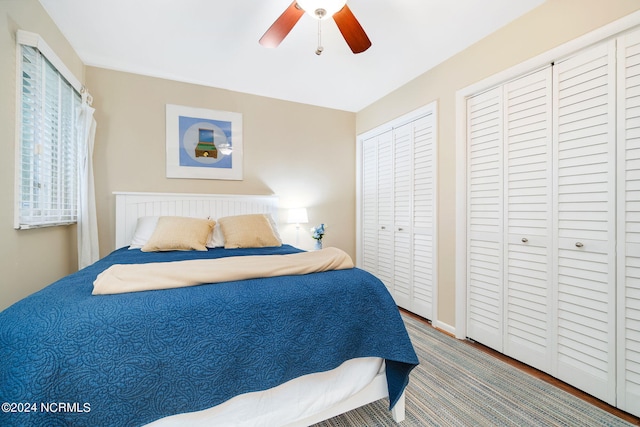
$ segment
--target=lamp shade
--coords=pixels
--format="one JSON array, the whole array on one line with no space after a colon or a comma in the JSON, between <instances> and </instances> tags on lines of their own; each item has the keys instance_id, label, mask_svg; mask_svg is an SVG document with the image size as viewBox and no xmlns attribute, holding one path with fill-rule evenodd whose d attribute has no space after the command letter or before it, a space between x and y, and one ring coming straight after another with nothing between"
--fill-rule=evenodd
<instances>
[{"instance_id":1,"label":"lamp shade","mask_svg":"<svg viewBox=\"0 0 640 427\"><path fill-rule=\"evenodd\" d=\"M296 223L294 224L308 223L308 217L306 208L293 208L289 209L288 216L288 223Z\"/></svg>"}]
</instances>

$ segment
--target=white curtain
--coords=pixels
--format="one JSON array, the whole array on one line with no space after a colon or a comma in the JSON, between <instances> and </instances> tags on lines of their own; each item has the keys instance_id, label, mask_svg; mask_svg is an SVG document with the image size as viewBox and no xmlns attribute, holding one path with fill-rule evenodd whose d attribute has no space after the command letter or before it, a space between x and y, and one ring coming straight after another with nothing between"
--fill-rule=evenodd
<instances>
[{"instance_id":1,"label":"white curtain","mask_svg":"<svg viewBox=\"0 0 640 427\"><path fill-rule=\"evenodd\" d=\"M78 247L78 268L81 269L91 264L99 259L98 233L93 168L92 162L96 127L96 122L93 116L95 110L87 102L87 96L83 96L83 100L79 123L80 149L78 159L79 184L77 233Z\"/></svg>"}]
</instances>

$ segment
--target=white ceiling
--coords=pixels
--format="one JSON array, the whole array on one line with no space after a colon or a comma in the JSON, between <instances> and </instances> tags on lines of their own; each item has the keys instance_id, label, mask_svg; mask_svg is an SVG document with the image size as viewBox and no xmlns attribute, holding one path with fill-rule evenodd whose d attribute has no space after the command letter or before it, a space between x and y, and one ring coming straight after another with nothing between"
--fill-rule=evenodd
<instances>
[{"instance_id":1,"label":"white ceiling","mask_svg":"<svg viewBox=\"0 0 640 427\"><path fill-rule=\"evenodd\" d=\"M290 4L292 0L39 0L86 65L136 73L353 112L360 110L540 4L545 0L349 0L348 4L373 43L370 49L356 56L351 52L332 20L323 22L322 33L324 52L319 56L315 54L318 33L317 22L309 15L304 15L278 48L268 49L258 45L259 38Z\"/></svg>"}]
</instances>

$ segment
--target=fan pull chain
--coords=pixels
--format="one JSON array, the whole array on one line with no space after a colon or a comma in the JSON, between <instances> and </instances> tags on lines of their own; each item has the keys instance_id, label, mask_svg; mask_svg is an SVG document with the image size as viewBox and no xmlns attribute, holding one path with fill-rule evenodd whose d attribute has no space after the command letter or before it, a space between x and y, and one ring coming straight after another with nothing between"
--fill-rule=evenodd
<instances>
[{"instance_id":1,"label":"fan pull chain","mask_svg":"<svg viewBox=\"0 0 640 427\"><path fill-rule=\"evenodd\" d=\"M315 52L317 56L318 55L321 55L323 51L322 43L321 38L321 30L322 20L318 19L318 46Z\"/></svg>"}]
</instances>

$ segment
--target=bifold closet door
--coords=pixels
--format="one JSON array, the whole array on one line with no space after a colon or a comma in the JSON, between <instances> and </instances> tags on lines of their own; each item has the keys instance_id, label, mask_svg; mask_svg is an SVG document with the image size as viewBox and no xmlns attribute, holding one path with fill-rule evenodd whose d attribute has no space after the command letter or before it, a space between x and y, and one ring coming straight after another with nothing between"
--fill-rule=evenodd
<instances>
[{"instance_id":1,"label":"bifold closet door","mask_svg":"<svg viewBox=\"0 0 640 427\"><path fill-rule=\"evenodd\" d=\"M550 372L552 364L553 282L551 254L552 238L552 178L551 69L548 67L476 96L468 100L468 160L468 299L467 336L539 369Z\"/></svg>"},{"instance_id":2,"label":"bifold closet door","mask_svg":"<svg viewBox=\"0 0 640 427\"><path fill-rule=\"evenodd\" d=\"M556 243L554 252L555 291L557 326L555 335L557 350L555 358L557 377L611 404L616 405L615 360L616 356L615 299L615 229L616 207L615 202L616 150L615 117L615 40L598 45L554 65L554 81L556 97L554 101L554 169L556 173L556 184L554 204L554 228Z\"/></svg>"},{"instance_id":3,"label":"bifold closet door","mask_svg":"<svg viewBox=\"0 0 640 427\"><path fill-rule=\"evenodd\" d=\"M394 188L393 195L393 240L394 256L393 260L394 266L394 291L393 295L397 305L410 310L411 302L412 273L413 267L411 254L412 250L412 243L411 239L412 231L411 216L412 202L412 151L413 139L412 124L410 123L393 129L393 156L394 160L393 177Z\"/></svg>"},{"instance_id":4,"label":"bifold closet door","mask_svg":"<svg viewBox=\"0 0 640 427\"><path fill-rule=\"evenodd\" d=\"M412 123L413 155L413 166L412 171L413 177L412 188L413 194L412 217L412 236L413 240L412 255L413 268L412 287L411 311L428 319L433 319L434 289L436 280L435 275L435 210L436 206L435 189L435 115L431 113L426 116L418 119Z\"/></svg>"},{"instance_id":5,"label":"bifold closet door","mask_svg":"<svg viewBox=\"0 0 640 427\"><path fill-rule=\"evenodd\" d=\"M393 185L392 142L391 130L363 141L362 150L362 174L363 178L362 217L362 265L364 269L376 275L385 285L393 296L394 291L393 280L393 236L392 232L393 220Z\"/></svg>"},{"instance_id":6,"label":"bifold closet door","mask_svg":"<svg viewBox=\"0 0 640 427\"><path fill-rule=\"evenodd\" d=\"M618 50L618 211L622 213L618 215L618 271L617 289L618 295L618 344L617 365L618 407L640 417L640 30L619 37Z\"/></svg>"},{"instance_id":7,"label":"bifold closet door","mask_svg":"<svg viewBox=\"0 0 640 427\"><path fill-rule=\"evenodd\" d=\"M435 109L429 106L415 113L414 118L404 119L396 125L390 124L383 129L362 141L361 152L362 169L361 198L362 215L361 230L362 259L361 266L381 279L393 297L397 305L433 321L435 270L435 164Z\"/></svg>"},{"instance_id":8,"label":"bifold closet door","mask_svg":"<svg viewBox=\"0 0 640 427\"><path fill-rule=\"evenodd\" d=\"M434 167L433 163L434 141L434 123L433 114L428 115L393 129L394 161L394 297L398 305L431 320L433 316L434 254Z\"/></svg>"},{"instance_id":9,"label":"bifold closet door","mask_svg":"<svg viewBox=\"0 0 640 427\"><path fill-rule=\"evenodd\" d=\"M550 70L541 70L467 99L467 331L468 337L540 369L604 401L640 416L640 30L598 44L554 64Z\"/></svg>"},{"instance_id":10,"label":"bifold closet door","mask_svg":"<svg viewBox=\"0 0 640 427\"><path fill-rule=\"evenodd\" d=\"M553 297L553 282L551 250L552 246L552 129L552 101L551 66L504 84L505 124L504 138L505 142L505 218L506 236L505 259L504 353L545 372L551 372L552 367Z\"/></svg>"},{"instance_id":11,"label":"bifold closet door","mask_svg":"<svg viewBox=\"0 0 640 427\"><path fill-rule=\"evenodd\" d=\"M362 237L362 268L374 274L378 275L378 175L378 137L373 137L362 142Z\"/></svg>"},{"instance_id":12,"label":"bifold closet door","mask_svg":"<svg viewBox=\"0 0 640 427\"><path fill-rule=\"evenodd\" d=\"M504 282L503 195L503 105L502 86L467 99L467 208L467 336L498 351L503 352L503 310Z\"/></svg>"},{"instance_id":13,"label":"bifold closet door","mask_svg":"<svg viewBox=\"0 0 640 427\"><path fill-rule=\"evenodd\" d=\"M378 225L377 230L378 246L377 250L378 254L377 267L378 276L388 288L392 295L395 293L393 280L394 276L394 265L393 230L393 153L392 134L390 131L382 134L378 137L377 146L377 155L378 175L377 180L378 196Z\"/></svg>"},{"instance_id":14,"label":"bifold closet door","mask_svg":"<svg viewBox=\"0 0 640 427\"><path fill-rule=\"evenodd\" d=\"M394 267L393 230L393 147L392 134L390 131L382 134L378 137L377 146L377 155L378 175L377 179L378 197L378 246L377 250L378 254L377 267L378 276L388 288L392 295L394 295L394 285L393 281L394 271Z\"/></svg>"}]
</instances>

